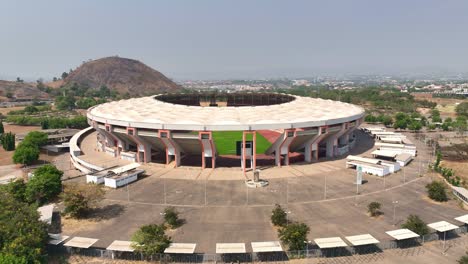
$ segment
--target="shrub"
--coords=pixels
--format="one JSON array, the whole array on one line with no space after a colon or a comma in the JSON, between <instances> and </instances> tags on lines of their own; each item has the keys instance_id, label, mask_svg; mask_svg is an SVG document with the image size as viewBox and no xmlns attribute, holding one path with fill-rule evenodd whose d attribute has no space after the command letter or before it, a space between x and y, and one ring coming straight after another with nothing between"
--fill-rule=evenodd
<instances>
[{"instance_id":1,"label":"shrub","mask_svg":"<svg viewBox=\"0 0 468 264\"><path fill-rule=\"evenodd\" d=\"M164 217L165 223L167 223L171 228L175 228L181 225L181 222L179 218L179 214L174 207L166 207L164 211Z\"/></svg>"},{"instance_id":2,"label":"shrub","mask_svg":"<svg viewBox=\"0 0 468 264\"><path fill-rule=\"evenodd\" d=\"M278 235L282 243L288 246L289 250L302 250L306 247L307 236L310 230L310 229L306 224L302 223L292 223L278 230Z\"/></svg>"},{"instance_id":3,"label":"shrub","mask_svg":"<svg viewBox=\"0 0 468 264\"><path fill-rule=\"evenodd\" d=\"M372 202L368 204L368 210L369 214L373 217L377 216L381 214L380 207L381 209L381 204L377 202Z\"/></svg>"},{"instance_id":4,"label":"shrub","mask_svg":"<svg viewBox=\"0 0 468 264\"><path fill-rule=\"evenodd\" d=\"M61 177L64 173L52 165L44 165L34 171L34 175L31 179L27 184L25 195L27 200L31 202L37 202L38 204L42 204L47 202L56 197L60 193L62 188Z\"/></svg>"},{"instance_id":5,"label":"shrub","mask_svg":"<svg viewBox=\"0 0 468 264\"><path fill-rule=\"evenodd\" d=\"M103 199L105 193L100 185L92 184L82 184L72 183L64 186L64 191L61 196L63 200L65 208L63 213L74 218L81 218L85 216L95 207L97 203Z\"/></svg>"},{"instance_id":6,"label":"shrub","mask_svg":"<svg viewBox=\"0 0 468 264\"><path fill-rule=\"evenodd\" d=\"M448 198L445 187L443 183L438 181L433 181L425 186L428 192L428 196L433 200L441 202L447 201L449 199Z\"/></svg>"},{"instance_id":7,"label":"shrub","mask_svg":"<svg viewBox=\"0 0 468 264\"><path fill-rule=\"evenodd\" d=\"M405 223L403 225L402 223L402 228L406 228L422 236L427 234L429 233L429 229L425 222L420 219L417 215L409 215Z\"/></svg>"},{"instance_id":8,"label":"shrub","mask_svg":"<svg viewBox=\"0 0 468 264\"><path fill-rule=\"evenodd\" d=\"M137 231L136 231L132 237L132 247L138 252L143 254L147 256L153 255L159 253L163 253L165 249L169 246L171 242L171 238L165 234L165 226L163 225L152 224L143 226Z\"/></svg>"},{"instance_id":9,"label":"shrub","mask_svg":"<svg viewBox=\"0 0 468 264\"><path fill-rule=\"evenodd\" d=\"M15 150L15 134L14 134L10 132L2 134L1 139L2 143L2 147L7 151L11 151Z\"/></svg>"},{"instance_id":10,"label":"shrub","mask_svg":"<svg viewBox=\"0 0 468 264\"><path fill-rule=\"evenodd\" d=\"M285 226L287 223L287 214L282 208L280 205L276 204L274 209L272 210L271 221L275 226Z\"/></svg>"},{"instance_id":11,"label":"shrub","mask_svg":"<svg viewBox=\"0 0 468 264\"><path fill-rule=\"evenodd\" d=\"M462 264L468 264L468 252L465 252L465 255L463 256L458 260L457 259L457 263Z\"/></svg>"},{"instance_id":12,"label":"shrub","mask_svg":"<svg viewBox=\"0 0 468 264\"><path fill-rule=\"evenodd\" d=\"M38 147L36 146L24 144L20 144L16 150L15 151L13 157L13 162L16 164L30 165L37 161L39 158L40 152Z\"/></svg>"},{"instance_id":13,"label":"shrub","mask_svg":"<svg viewBox=\"0 0 468 264\"><path fill-rule=\"evenodd\" d=\"M25 137L22 143L20 144L25 144L35 146L39 146L39 147L47 144L48 136L46 133L38 131L30 131Z\"/></svg>"}]
</instances>

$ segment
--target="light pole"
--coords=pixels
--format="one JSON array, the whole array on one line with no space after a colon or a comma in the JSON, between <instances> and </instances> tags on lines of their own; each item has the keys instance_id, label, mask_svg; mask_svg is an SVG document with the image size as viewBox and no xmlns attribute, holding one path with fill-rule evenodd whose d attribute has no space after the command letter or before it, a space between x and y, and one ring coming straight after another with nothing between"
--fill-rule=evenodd
<instances>
[{"instance_id":1,"label":"light pole","mask_svg":"<svg viewBox=\"0 0 468 264\"><path fill-rule=\"evenodd\" d=\"M324 173L325 176L324 181L324 200L326 200L327 186L327 173Z\"/></svg>"},{"instance_id":2,"label":"light pole","mask_svg":"<svg viewBox=\"0 0 468 264\"><path fill-rule=\"evenodd\" d=\"M287 223L285 224L289 225L289 213L290 215L291 211L286 211L286 217Z\"/></svg>"},{"instance_id":3,"label":"light pole","mask_svg":"<svg viewBox=\"0 0 468 264\"><path fill-rule=\"evenodd\" d=\"M396 223L395 219L396 213L396 206L398 203L398 201L392 201L393 207L393 224L395 227Z\"/></svg>"}]
</instances>

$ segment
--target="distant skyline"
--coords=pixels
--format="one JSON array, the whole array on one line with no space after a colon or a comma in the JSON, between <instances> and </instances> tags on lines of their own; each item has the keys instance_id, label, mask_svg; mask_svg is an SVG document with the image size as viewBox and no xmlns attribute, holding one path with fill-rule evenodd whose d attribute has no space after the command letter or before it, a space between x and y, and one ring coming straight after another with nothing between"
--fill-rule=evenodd
<instances>
[{"instance_id":1,"label":"distant skyline","mask_svg":"<svg viewBox=\"0 0 468 264\"><path fill-rule=\"evenodd\" d=\"M84 0L76 1L60 0L30 1L16 0L0 0L0 79L14 79L18 76L28 80L40 78L49 79L78 66L84 61L115 55L139 60L175 80L190 79L273 78L311 76L319 74L368 74L373 73L468 72L468 0L394 0L390 1L360 0L328 0L316 1L282 0L174 0L160 1Z\"/></svg>"}]
</instances>

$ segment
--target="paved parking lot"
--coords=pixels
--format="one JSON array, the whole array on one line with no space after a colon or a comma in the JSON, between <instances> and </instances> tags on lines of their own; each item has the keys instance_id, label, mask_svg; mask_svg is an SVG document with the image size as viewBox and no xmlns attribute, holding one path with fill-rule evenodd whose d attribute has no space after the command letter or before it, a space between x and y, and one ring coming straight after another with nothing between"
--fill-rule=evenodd
<instances>
[{"instance_id":1,"label":"paved parking lot","mask_svg":"<svg viewBox=\"0 0 468 264\"><path fill-rule=\"evenodd\" d=\"M426 170L430 154L421 143L413 140L418 146L418 157L405 170L384 178L373 176L365 176L366 183L356 189L355 180L355 170L345 169L345 160L341 159L324 161L314 164L294 165L287 167L267 169L261 172L262 178L268 179L270 184L267 188L249 189L243 183L241 171L233 169L199 170L192 168L169 169L163 166L154 166L149 171L150 175L127 187L108 191L103 206L118 205L122 208L114 216L87 229L75 230L64 225L63 234L100 238L96 245L106 247L114 240L129 240L131 236L141 225L162 222L161 212L168 206L175 206L187 223L175 231L168 231L175 242L197 242L196 252L214 253L215 244L221 242L246 242L277 240L277 231L270 223L271 211L275 203L279 203L289 212L288 217L295 221L305 222L311 229L309 239L334 236L345 236L369 233L383 241L391 239L383 232L398 228L409 214L417 214L427 222L445 220L459 225L453 218L465 214L454 199L444 204L434 203L426 198L425 185L435 176L430 174L419 177ZM383 217L375 218L367 217L367 204L375 200L382 204ZM217 175L224 172L234 175L241 175L239 179L232 179ZM372 147L367 146L354 151L362 153L370 152ZM398 201L395 208L395 219L393 216L395 201Z\"/></svg>"}]
</instances>

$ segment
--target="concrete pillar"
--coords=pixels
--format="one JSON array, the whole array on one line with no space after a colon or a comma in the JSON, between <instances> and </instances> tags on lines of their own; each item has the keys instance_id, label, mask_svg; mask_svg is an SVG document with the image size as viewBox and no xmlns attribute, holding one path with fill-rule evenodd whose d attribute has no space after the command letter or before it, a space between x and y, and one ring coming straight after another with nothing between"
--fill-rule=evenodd
<instances>
[{"instance_id":1,"label":"concrete pillar","mask_svg":"<svg viewBox=\"0 0 468 264\"><path fill-rule=\"evenodd\" d=\"M256 169L256 131L243 131L242 146L242 158L241 160L242 164L242 168L245 176L246 170L246 146L246 135L248 134L252 134L252 153L251 157L252 169L254 172Z\"/></svg>"},{"instance_id":2,"label":"concrete pillar","mask_svg":"<svg viewBox=\"0 0 468 264\"><path fill-rule=\"evenodd\" d=\"M304 154L306 163L307 162L312 162L312 160L318 160L319 145L322 140L328 135L328 131L326 126L324 126L318 128L318 134L310 140L306 142L305 147L305 152ZM311 155L313 151L315 151L315 155Z\"/></svg>"},{"instance_id":3,"label":"concrete pillar","mask_svg":"<svg viewBox=\"0 0 468 264\"><path fill-rule=\"evenodd\" d=\"M172 139L171 131L167 130L159 130L159 134L158 135L162 143L165 145L166 149L166 164L170 164L170 156L174 156L175 162L175 167L181 166L180 165L180 157L181 149L179 145Z\"/></svg>"},{"instance_id":4,"label":"concrete pillar","mask_svg":"<svg viewBox=\"0 0 468 264\"><path fill-rule=\"evenodd\" d=\"M210 131L200 131L199 133L199 137L200 145L202 149L202 168L204 169L206 166L206 157L211 157L211 168L215 168L216 149L215 149L213 140L212 139L212 132Z\"/></svg>"},{"instance_id":5,"label":"concrete pillar","mask_svg":"<svg viewBox=\"0 0 468 264\"><path fill-rule=\"evenodd\" d=\"M147 163L151 161L151 148L150 144L145 141L145 140L138 136L138 130L135 128L131 127L127 127L127 135L133 139L135 144L137 145L137 161L141 163ZM140 155L141 152L143 152L143 160L141 160Z\"/></svg>"},{"instance_id":6,"label":"concrete pillar","mask_svg":"<svg viewBox=\"0 0 468 264\"><path fill-rule=\"evenodd\" d=\"M279 144L275 150L275 162L277 166L281 167L281 157L282 155L286 155L285 161L285 165L289 165L290 164L289 159L290 146L291 144L294 140L296 136L296 134L295 129L286 129L281 136L282 140L281 144Z\"/></svg>"}]
</instances>

